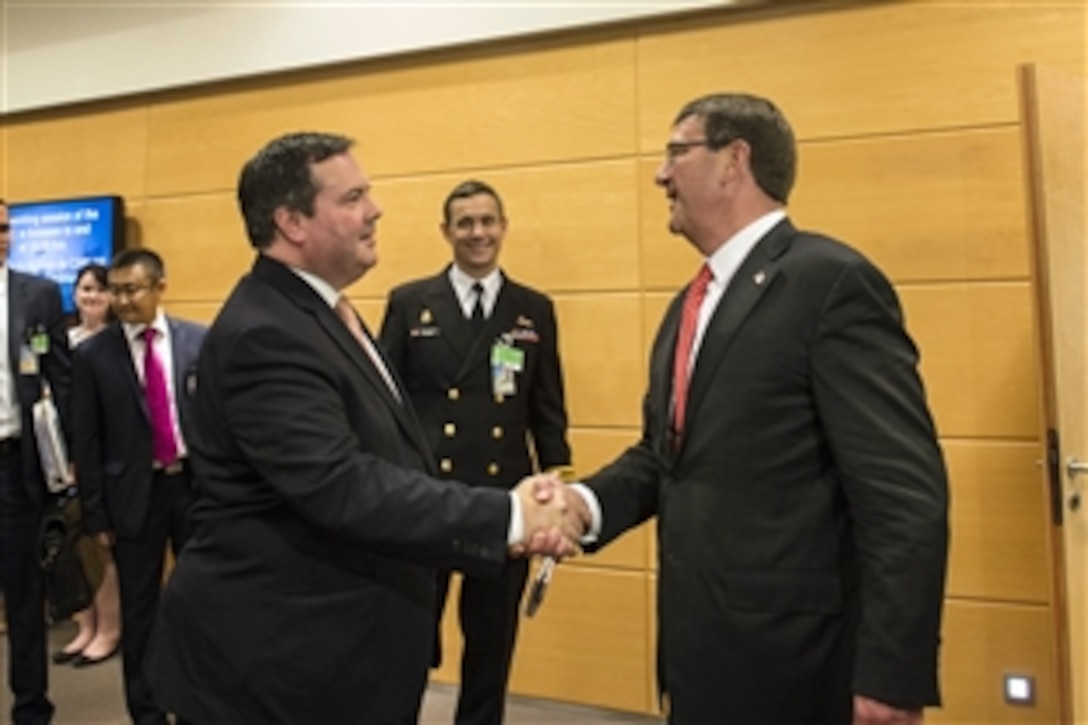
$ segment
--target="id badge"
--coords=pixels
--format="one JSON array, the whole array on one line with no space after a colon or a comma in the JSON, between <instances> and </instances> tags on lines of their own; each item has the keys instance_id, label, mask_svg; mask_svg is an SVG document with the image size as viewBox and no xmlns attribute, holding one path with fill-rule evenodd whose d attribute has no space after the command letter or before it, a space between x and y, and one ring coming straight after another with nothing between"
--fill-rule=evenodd
<instances>
[{"instance_id":1,"label":"id badge","mask_svg":"<svg viewBox=\"0 0 1088 725\"><path fill-rule=\"evenodd\" d=\"M19 362L19 372L23 375L33 376L39 374L39 357L31 348L27 343L20 345Z\"/></svg>"},{"instance_id":2,"label":"id badge","mask_svg":"<svg viewBox=\"0 0 1088 725\"><path fill-rule=\"evenodd\" d=\"M29 335L29 342L30 350L35 354L41 356L49 353L50 345L50 340L48 332L40 325Z\"/></svg>"},{"instance_id":3,"label":"id badge","mask_svg":"<svg viewBox=\"0 0 1088 725\"><path fill-rule=\"evenodd\" d=\"M515 374L522 371L524 366L524 352L503 341L499 341L492 346L491 357L493 392L497 398L516 395L516 378Z\"/></svg>"}]
</instances>

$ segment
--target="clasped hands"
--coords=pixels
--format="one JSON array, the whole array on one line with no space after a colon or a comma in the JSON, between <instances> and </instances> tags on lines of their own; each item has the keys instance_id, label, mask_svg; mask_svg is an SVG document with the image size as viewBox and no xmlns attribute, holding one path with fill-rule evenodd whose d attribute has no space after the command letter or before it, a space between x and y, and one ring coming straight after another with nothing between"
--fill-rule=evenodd
<instances>
[{"instance_id":1,"label":"clasped hands","mask_svg":"<svg viewBox=\"0 0 1088 725\"><path fill-rule=\"evenodd\" d=\"M564 484L558 475L551 473L543 473L524 478L514 490L520 502L523 526L523 540L510 548L511 555L520 556L536 554L560 558L580 553L579 542L589 527L591 517L588 507L580 494Z\"/></svg>"}]
</instances>

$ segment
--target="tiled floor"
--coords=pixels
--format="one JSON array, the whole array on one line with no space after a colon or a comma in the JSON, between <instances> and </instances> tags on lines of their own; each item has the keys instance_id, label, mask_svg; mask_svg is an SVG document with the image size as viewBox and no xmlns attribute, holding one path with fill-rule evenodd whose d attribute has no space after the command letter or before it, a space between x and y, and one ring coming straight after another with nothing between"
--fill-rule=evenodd
<instances>
[{"instance_id":1,"label":"tiled floor","mask_svg":"<svg viewBox=\"0 0 1088 725\"><path fill-rule=\"evenodd\" d=\"M123 725L127 723L121 691L120 660L116 658L95 667L77 670L67 666L50 666L50 695L57 708L54 725ZM554 723L577 723L581 725L660 725L662 720L625 713L574 706L556 702L513 696L508 699L506 725L548 725ZM430 687L425 699L420 725L451 725L457 690L448 685L435 684ZM9 716L10 696L7 690L7 643L0 634L0 671L4 675L0 681L0 722L6 722ZM53 627L50 634L50 651L58 648L71 637L73 630L70 622Z\"/></svg>"}]
</instances>

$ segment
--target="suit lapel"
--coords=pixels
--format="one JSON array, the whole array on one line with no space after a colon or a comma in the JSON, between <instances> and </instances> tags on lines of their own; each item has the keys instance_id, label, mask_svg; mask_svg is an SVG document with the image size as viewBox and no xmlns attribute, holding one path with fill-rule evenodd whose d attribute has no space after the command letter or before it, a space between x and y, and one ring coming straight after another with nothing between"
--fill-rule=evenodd
<instances>
[{"instance_id":1,"label":"suit lapel","mask_svg":"<svg viewBox=\"0 0 1088 725\"><path fill-rule=\"evenodd\" d=\"M418 422L407 398L402 403L396 399L386 382L359 343L338 316L313 289L284 265L261 255L254 264L254 274L267 280L301 308L312 314L316 322L351 361L370 385L393 412L394 416L410 440L422 451L428 451ZM373 349L381 358L392 376L394 371L382 354L379 346L363 322L364 331L370 338ZM406 388L397 381L402 397Z\"/></svg>"},{"instance_id":2,"label":"suit lapel","mask_svg":"<svg viewBox=\"0 0 1088 725\"><path fill-rule=\"evenodd\" d=\"M20 348L23 341L26 328L26 302L25 281L21 276L9 270L8 275L9 292L8 297L8 344L9 362L13 378L17 381L20 362Z\"/></svg>"},{"instance_id":3,"label":"suit lapel","mask_svg":"<svg viewBox=\"0 0 1088 725\"><path fill-rule=\"evenodd\" d=\"M448 268L431 280L425 293L425 305L432 317L430 324L436 325L441 332L441 337L450 347L459 360L464 360L470 350L473 340L473 336L470 323L465 319L462 308L452 285L449 280Z\"/></svg>"},{"instance_id":4,"label":"suit lapel","mask_svg":"<svg viewBox=\"0 0 1088 725\"><path fill-rule=\"evenodd\" d=\"M796 232L788 220L783 220L756 245L732 278L707 326L695 363L689 387L685 429L697 411L722 359L735 339L738 330L776 280L780 265L778 258L786 252Z\"/></svg>"},{"instance_id":5,"label":"suit lapel","mask_svg":"<svg viewBox=\"0 0 1088 725\"><path fill-rule=\"evenodd\" d=\"M513 329L516 315L522 307L519 303L519 295L517 286L504 276L496 301L480 335L473 340L458 372L457 379L463 379L481 365L489 365L492 345L502 332Z\"/></svg>"},{"instance_id":6,"label":"suit lapel","mask_svg":"<svg viewBox=\"0 0 1088 725\"><path fill-rule=\"evenodd\" d=\"M652 409L662 413L658 418L658 430L651 431L654 440L663 442L662 451L666 454L671 454L671 441L669 433L672 416L672 372L682 308L682 302L687 291L687 286L673 299L662 322L650 361L650 402Z\"/></svg>"},{"instance_id":7,"label":"suit lapel","mask_svg":"<svg viewBox=\"0 0 1088 725\"><path fill-rule=\"evenodd\" d=\"M125 329L120 322L114 322L99 334L105 336L105 341L109 346L110 355L117 360L116 371L124 379L124 383L130 390L138 407L146 420L150 423L150 415L147 407L145 394L136 371L129 343L126 337Z\"/></svg>"}]
</instances>

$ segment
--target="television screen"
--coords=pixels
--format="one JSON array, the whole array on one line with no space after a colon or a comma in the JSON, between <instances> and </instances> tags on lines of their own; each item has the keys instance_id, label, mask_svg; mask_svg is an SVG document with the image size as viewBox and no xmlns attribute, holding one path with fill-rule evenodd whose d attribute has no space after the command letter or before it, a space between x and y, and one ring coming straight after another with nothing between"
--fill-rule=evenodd
<instances>
[{"instance_id":1,"label":"television screen","mask_svg":"<svg viewBox=\"0 0 1088 725\"><path fill-rule=\"evenodd\" d=\"M12 269L48 278L60 285L64 311L69 314L75 312L73 294L76 272L84 265L93 262L108 264L114 253L123 247L125 222L123 200L117 196L94 197L9 204L11 235L9 262Z\"/></svg>"}]
</instances>

